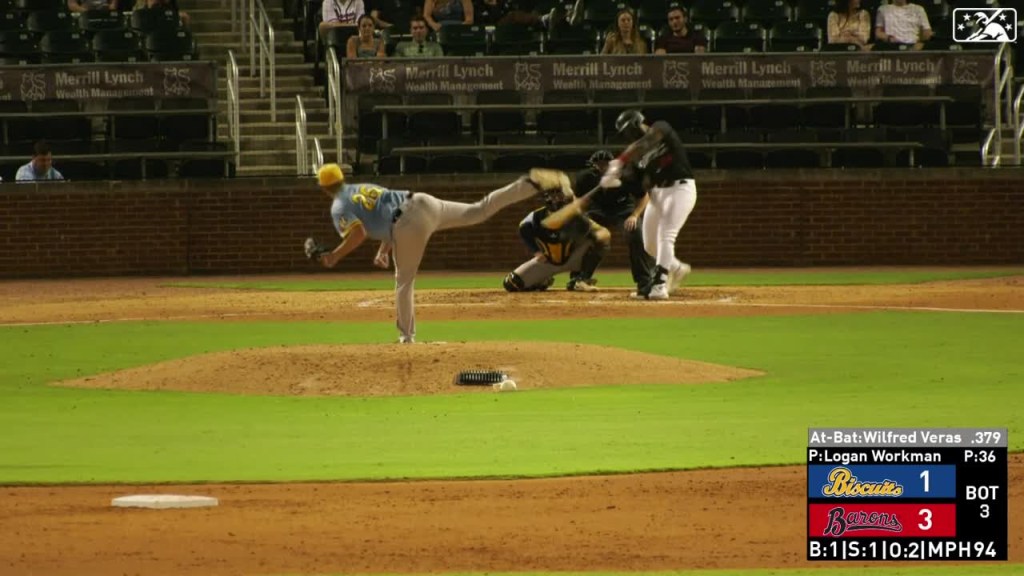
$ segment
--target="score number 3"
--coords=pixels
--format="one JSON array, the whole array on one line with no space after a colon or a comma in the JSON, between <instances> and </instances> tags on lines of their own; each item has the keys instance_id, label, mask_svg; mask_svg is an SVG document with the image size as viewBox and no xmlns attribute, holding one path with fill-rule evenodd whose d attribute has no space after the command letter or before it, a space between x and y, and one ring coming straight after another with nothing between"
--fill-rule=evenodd
<instances>
[{"instance_id":1,"label":"score number 3","mask_svg":"<svg viewBox=\"0 0 1024 576\"><path fill-rule=\"evenodd\" d=\"M371 212L375 207L379 198L383 191L383 189L376 187L363 185L359 187L357 193L352 195L351 200L360 205L365 209Z\"/></svg>"},{"instance_id":2,"label":"score number 3","mask_svg":"<svg viewBox=\"0 0 1024 576\"><path fill-rule=\"evenodd\" d=\"M918 528L924 531L929 530L932 526L932 511L929 509L922 509L919 511L919 515L924 517L924 521L918 524ZM930 470L923 470L919 476L923 481L923 491L926 493L930 492Z\"/></svg>"}]
</instances>

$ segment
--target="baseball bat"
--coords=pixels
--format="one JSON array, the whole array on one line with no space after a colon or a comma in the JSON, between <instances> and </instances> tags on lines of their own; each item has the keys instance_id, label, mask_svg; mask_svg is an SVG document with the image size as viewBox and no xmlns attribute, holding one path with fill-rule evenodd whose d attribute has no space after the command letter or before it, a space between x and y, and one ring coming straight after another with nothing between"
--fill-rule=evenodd
<instances>
[{"instance_id":1,"label":"baseball bat","mask_svg":"<svg viewBox=\"0 0 1024 576\"><path fill-rule=\"evenodd\" d=\"M595 193L602 189L599 184L581 197L578 197L568 204L548 215L540 224L544 227L553 230L559 229L565 225L571 219L581 214L591 201Z\"/></svg>"}]
</instances>

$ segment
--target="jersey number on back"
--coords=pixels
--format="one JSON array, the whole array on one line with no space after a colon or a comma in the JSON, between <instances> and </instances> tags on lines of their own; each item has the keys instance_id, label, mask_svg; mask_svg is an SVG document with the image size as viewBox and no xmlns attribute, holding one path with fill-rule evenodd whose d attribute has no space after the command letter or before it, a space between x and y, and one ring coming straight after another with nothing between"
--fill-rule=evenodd
<instances>
[{"instance_id":1,"label":"jersey number on back","mask_svg":"<svg viewBox=\"0 0 1024 576\"><path fill-rule=\"evenodd\" d=\"M380 196L383 191L381 188L370 186L360 186L357 193L350 197L352 201L360 205L368 211L372 211L375 207Z\"/></svg>"}]
</instances>

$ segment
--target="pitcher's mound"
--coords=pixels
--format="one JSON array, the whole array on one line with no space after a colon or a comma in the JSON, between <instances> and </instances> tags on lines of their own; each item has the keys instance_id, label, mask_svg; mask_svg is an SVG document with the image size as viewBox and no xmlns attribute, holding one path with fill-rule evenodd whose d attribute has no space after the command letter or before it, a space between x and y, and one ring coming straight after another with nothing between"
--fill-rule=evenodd
<instances>
[{"instance_id":1,"label":"pitcher's mound","mask_svg":"<svg viewBox=\"0 0 1024 576\"><path fill-rule=\"evenodd\" d=\"M289 346L239 350L206 354L62 382L64 386L111 389L158 390L274 395L325 396L389 396L491 391L491 387L457 386L452 382L458 371L490 368L508 373L523 391L542 388L626 384L691 384L727 381L762 375L755 371L600 346L563 343L505 342L464 343Z\"/></svg>"}]
</instances>

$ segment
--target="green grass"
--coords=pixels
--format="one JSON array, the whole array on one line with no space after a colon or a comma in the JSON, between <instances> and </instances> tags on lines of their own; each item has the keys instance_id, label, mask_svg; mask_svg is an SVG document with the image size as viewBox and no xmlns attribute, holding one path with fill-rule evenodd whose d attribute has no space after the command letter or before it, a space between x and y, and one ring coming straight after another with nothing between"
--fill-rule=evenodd
<instances>
[{"instance_id":1,"label":"green grass","mask_svg":"<svg viewBox=\"0 0 1024 576\"><path fill-rule=\"evenodd\" d=\"M1024 274L1024 269L1008 270L970 269L947 270L894 268L856 271L830 269L819 271L790 271L785 269L769 271L695 271L687 280L687 286L770 286L793 285L858 285L909 284L948 280L992 278ZM334 291L357 290L393 290L393 278L382 272L379 279L366 278L352 279L326 279L319 277L302 280L259 280L236 282L213 280L204 281L194 280L168 283L167 286L272 291ZM440 276L422 275L416 280L417 287L421 289L499 289L503 273L490 275ZM633 287L630 275L625 272L599 272L600 286L611 287ZM556 285L563 285L567 279L564 275L557 278Z\"/></svg>"},{"instance_id":2,"label":"green grass","mask_svg":"<svg viewBox=\"0 0 1024 576\"><path fill-rule=\"evenodd\" d=\"M394 329L390 323L134 323L0 328L0 483L69 482L251 481L556 475L803 462L808 426L1007 426L1012 449L1024 448L1024 387L1019 345L1023 319L1014 315L882 312L865 314L780 317L423 323L420 336L428 340L547 340L603 344L766 371L765 377L726 384L689 386L635 385L530 391L526 381L520 393L388 398L307 398L65 389L46 386L46 382L218 350L292 344L391 341ZM624 379L643 382L642 373Z\"/></svg>"}]
</instances>

